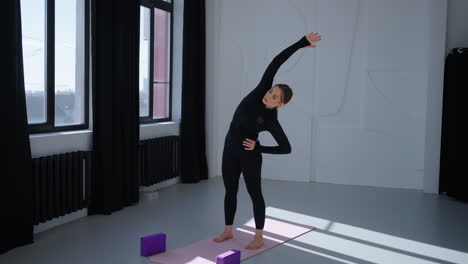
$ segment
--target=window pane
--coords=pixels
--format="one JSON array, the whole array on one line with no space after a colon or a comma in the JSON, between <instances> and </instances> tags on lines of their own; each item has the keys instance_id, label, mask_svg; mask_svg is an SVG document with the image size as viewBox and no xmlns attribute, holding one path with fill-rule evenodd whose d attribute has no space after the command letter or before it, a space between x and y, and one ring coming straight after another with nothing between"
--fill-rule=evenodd
<instances>
[{"instance_id":1,"label":"window pane","mask_svg":"<svg viewBox=\"0 0 468 264\"><path fill-rule=\"evenodd\" d=\"M84 123L85 85L84 73L85 69L85 31L85 9L84 0L57 0L55 3L55 124L58 126L78 124Z\"/></svg>"},{"instance_id":2,"label":"window pane","mask_svg":"<svg viewBox=\"0 0 468 264\"><path fill-rule=\"evenodd\" d=\"M139 82L139 94L140 116L149 116L149 98L150 70L149 66L150 36L151 32L150 23L150 15L151 9L144 7L140 7L140 51Z\"/></svg>"},{"instance_id":3,"label":"window pane","mask_svg":"<svg viewBox=\"0 0 468 264\"><path fill-rule=\"evenodd\" d=\"M154 83L154 93L153 118L166 118L169 114L169 95L170 53L170 13L166 11L154 8L154 71L153 75Z\"/></svg>"},{"instance_id":4,"label":"window pane","mask_svg":"<svg viewBox=\"0 0 468 264\"><path fill-rule=\"evenodd\" d=\"M45 0L21 0L22 35L24 68L24 76L26 97L27 109L28 123L42 123L46 122L46 105L45 72Z\"/></svg>"},{"instance_id":5,"label":"window pane","mask_svg":"<svg viewBox=\"0 0 468 264\"><path fill-rule=\"evenodd\" d=\"M154 115L153 118L156 119L163 118L167 118L169 113L169 103L168 105L169 99L168 101L169 95L169 88L168 90L169 85L165 83L155 83L153 87L154 89L154 95L153 101L154 99L153 111Z\"/></svg>"}]
</instances>

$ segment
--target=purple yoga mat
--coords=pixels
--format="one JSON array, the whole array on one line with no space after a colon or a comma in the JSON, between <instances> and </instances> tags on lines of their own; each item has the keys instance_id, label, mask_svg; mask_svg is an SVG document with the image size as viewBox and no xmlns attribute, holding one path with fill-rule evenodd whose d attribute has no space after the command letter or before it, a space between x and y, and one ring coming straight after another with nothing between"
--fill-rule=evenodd
<instances>
[{"instance_id":1,"label":"purple yoga mat","mask_svg":"<svg viewBox=\"0 0 468 264\"><path fill-rule=\"evenodd\" d=\"M185 263L196 264L216 264L216 256L230 250L236 249L241 251L241 260L244 260L287 241L310 231L314 229L314 227L301 224L287 222L266 218L264 229L264 245L260 248L256 250L251 250L245 249L246 245L251 242L254 237L255 229L255 224L251 221L244 225L233 230L233 238L224 241L220 243L213 242L211 239L217 235L214 235L208 239L199 241L185 247L179 248L151 256L149 259L154 262L160 264L181 264Z\"/></svg>"}]
</instances>

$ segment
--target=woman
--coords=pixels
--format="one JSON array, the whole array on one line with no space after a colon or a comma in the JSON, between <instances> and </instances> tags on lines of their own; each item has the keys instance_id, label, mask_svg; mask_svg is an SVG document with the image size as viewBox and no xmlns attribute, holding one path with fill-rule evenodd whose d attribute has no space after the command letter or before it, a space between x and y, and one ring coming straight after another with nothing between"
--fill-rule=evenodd
<instances>
[{"instance_id":1,"label":"woman","mask_svg":"<svg viewBox=\"0 0 468 264\"><path fill-rule=\"evenodd\" d=\"M280 67L292 54L301 48L306 47L315 48L313 44L321 40L321 36L317 33L310 33L278 54L268 66L258 86L243 99L235 111L230 127L225 139L222 162L222 175L226 192L224 201L225 229L223 233L212 240L216 243L232 238L232 226L237 205L237 193L240 174L242 171L248 192L252 200L256 228L255 237L245 248L250 249L259 249L263 244L263 230L265 219L265 204L261 190L261 175L262 153L279 154L287 154L291 152L291 146L277 119L277 109L288 103L292 96L292 89L286 84L277 84L272 87L273 78ZM263 146L257 143L258 133L262 131L269 131L273 136L279 146Z\"/></svg>"}]
</instances>

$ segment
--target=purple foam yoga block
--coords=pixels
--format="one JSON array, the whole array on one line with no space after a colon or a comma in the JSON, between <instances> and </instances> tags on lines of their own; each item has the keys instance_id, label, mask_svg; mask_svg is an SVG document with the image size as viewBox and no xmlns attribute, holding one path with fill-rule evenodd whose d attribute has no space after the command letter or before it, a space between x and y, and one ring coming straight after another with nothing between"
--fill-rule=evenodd
<instances>
[{"instance_id":1,"label":"purple foam yoga block","mask_svg":"<svg viewBox=\"0 0 468 264\"><path fill-rule=\"evenodd\" d=\"M240 252L241 251L233 249L231 250L230 250L217 256L216 260L216 264L240 264L241 257Z\"/></svg>"},{"instance_id":2,"label":"purple foam yoga block","mask_svg":"<svg viewBox=\"0 0 468 264\"><path fill-rule=\"evenodd\" d=\"M166 249L166 234L162 233L157 233L159 234L155 234L141 238L140 244L141 250L141 256L145 256L146 257L159 253L164 252Z\"/></svg>"}]
</instances>

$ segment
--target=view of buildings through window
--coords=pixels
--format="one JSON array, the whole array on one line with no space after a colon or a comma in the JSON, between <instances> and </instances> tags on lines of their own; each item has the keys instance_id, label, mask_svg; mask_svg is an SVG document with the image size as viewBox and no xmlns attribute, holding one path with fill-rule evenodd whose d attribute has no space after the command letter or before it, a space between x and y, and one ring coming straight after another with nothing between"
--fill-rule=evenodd
<instances>
[{"instance_id":1,"label":"view of buildings through window","mask_svg":"<svg viewBox=\"0 0 468 264\"><path fill-rule=\"evenodd\" d=\"M86 88L85 71L89 69L85 64L86 26L86 10L85 0L21 0L24 74L28 119L28 123L33 126L62 127L84 124L85 120L86 108ZM140 7L140 70L139 83L140 105L140 117L147 122L169 119L171 108L170 102L171 84L171 45L172 25L171 21L172 9L172 1L151 0L147 2L161 2L158 4ZM53 31L53 34L46 34Z\"/></svg>"},{"instance_id":2,"label":"view of buildings through window","mask_svg":"<svg viewBox=\"0 0 468 264\"><path fill-rule=\"evenodd\" d=\"M23 55L24 76L27 106L28 123L41 123L46 122L46 98L45 75L45 24L45 0L22 0L21 3Z\"/></svg>"},{"instance_id":3,"label":"view of buildings through window","mask_svg":"<svg viewBox=\"0 0 468 264\"><path fill-rule=\"evenodd\" d=\"M150 70L150 62L149 58L150 54L150 37L151 39L150 15L151 9L146 7L141 6L140 9L140 52L139 85L139 101L140 116L148 116L149 114L150 101L149 100L150 92L149 94Z\"/></svg>"},{"instance_id":4,"label":"view of buildings through window","mask_svg":"<svg viewBox=\"0 0 468 264\"><path fill-rule=\"evenodd\" d=\"M140 117L154 119L154 120L170 118L170 76L171 34L171 14L169 11L160 9L156 7L152 7L140 6L140 84L139 88L140 96Z\"/></svg>"},{"instance_id":5,"label":"view of buildings through window","mask_svg":"<svg viewBox=\"0 0 468 264\"><path fill-rule=\"evenodd\" d=\"M83 124L85 119L85 28L85 0L21 0L22 31L24 71L24 75L28 120L29 125L45 123L52 127ZM48 107L51 107L54 114L53 120L48 120ZM49 105L48 98L50 92L54 97L54 105ZM47 32L53 32L53 40L51 45ZM51 2L55 10L49 13ZM49 23L51 18L46 16L53 16L54 23ZM49 85L54 89L49 89Z\"/></svg>"}]
</instances>

